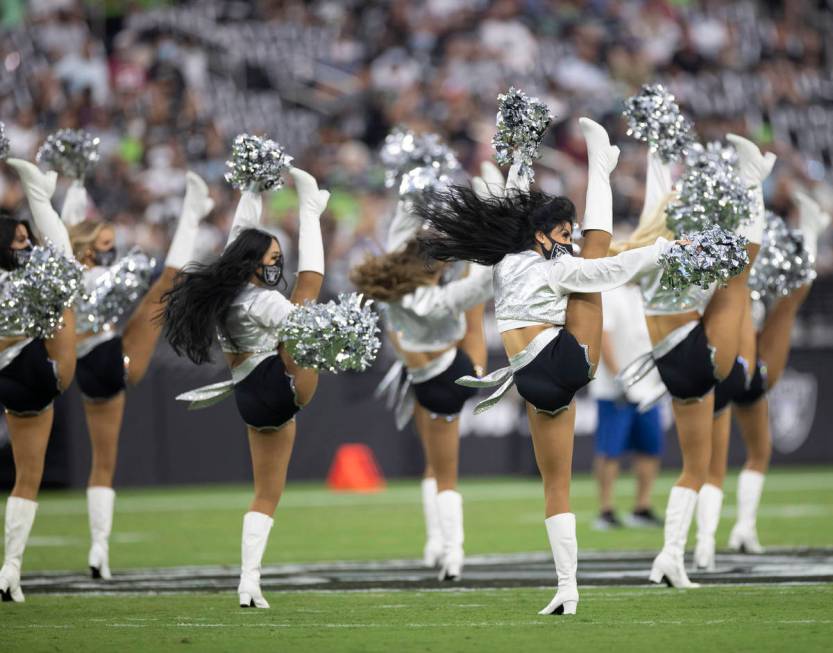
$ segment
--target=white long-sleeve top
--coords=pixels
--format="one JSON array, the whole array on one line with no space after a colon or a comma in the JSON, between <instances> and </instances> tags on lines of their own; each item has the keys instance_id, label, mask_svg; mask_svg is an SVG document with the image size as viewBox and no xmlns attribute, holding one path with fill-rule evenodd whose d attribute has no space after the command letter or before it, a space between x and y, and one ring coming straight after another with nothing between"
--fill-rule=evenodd
<instances>
[{"instance_id":1,"label":"white long-sleeve top","mask_svg":"<svg viewBox=\"0 0 833 653\"><path fill-rule=\"evenodd\" d=\"M397 333L400 346L408 352L427 352L444 351L462 339L466 331L465 311L490 299L493 293L491 268L472 264L469 275L442 285L422 286L398 301L382 304L390 328Z\"/></svg>"},{"instance_id":2,"label":"white long-sleeve top","mask_svg":"<svg viewBox=\"0 0 833 653\"><path fill-rule=\"evenodd\" d=\"M550 260L531 250L508 255L494 267L493 277L497 325L500 332L533 325L546 324L561 326L565 324L568 299L571 293L592 293L610 290L659 269L659 258L671 245L665 238L659 238L654 245L627 251L612 257L589 259L566 255Z\"/></svg>"}]
</instances>

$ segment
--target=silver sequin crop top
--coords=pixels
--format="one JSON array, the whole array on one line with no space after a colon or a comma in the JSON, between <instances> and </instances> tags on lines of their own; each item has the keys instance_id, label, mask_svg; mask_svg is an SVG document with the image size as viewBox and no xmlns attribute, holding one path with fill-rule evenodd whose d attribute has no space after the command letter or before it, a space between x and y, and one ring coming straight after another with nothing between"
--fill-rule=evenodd
<instances>
[{"instance_id":1,"label":"silver sequin crop top","mask_svg":"<svg viewBox=\"0 0 833 653\"><path fill-rule=\"evenodd\" d=\"M263 353L276 350L279 344L278 327L295 306L278 291L259 287L252 284L248 284L232 302L226 322L226 327L234 342L225 338L222 333L218 334L222 350L227 353Z\"/></svg>"},{"instance_id":2,"label":"silver sequin crop top","mask_svg":"<svg viewBox=\"0 0 833 653\"><path fill-rule=\"evenodd\" d=\"M532 250L507 255L494 267L493 276L497 325L500 332L538 324L564 325L569 294L576 292L601 292L615 288L643 275L658 270L658 258L671 243L660 237L654 245L626 251L615 256L593 259L564 255L550 261Z\"/></svg>"},{"instance_id":3,"label":"silver sequin crop top","mask_svg":"<svg viewBox=\"0 0 833 653\"><path fill-rule=\"evenodd\" d=\"M491 268L472 264L469 276L449 282L442 286L424 286L405 296L400 301L382 304L389 328L397 333L399 344L403 350L411 352L424 352L443 351L462 339L466 331L465 311L490 299L492 295Z\"/></svg>"}]
</instances>

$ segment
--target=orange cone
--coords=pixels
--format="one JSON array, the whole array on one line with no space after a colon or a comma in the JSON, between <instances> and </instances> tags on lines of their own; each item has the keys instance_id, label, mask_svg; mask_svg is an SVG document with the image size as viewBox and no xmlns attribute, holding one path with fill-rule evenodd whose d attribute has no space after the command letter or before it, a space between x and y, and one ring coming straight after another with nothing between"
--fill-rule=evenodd
<instances>
[{"instance_id":1,"label":"orange cone","mask_svg":"<svg viewBox=\"0 0 833 653\"><path fill-rule=\"evenodd\" d=\"M368 492L376 492L385 489L385 482L371 449L363 444L343 444L337 450L326 481L330 489L337 491Z\"/></svg>"}]
</instances>

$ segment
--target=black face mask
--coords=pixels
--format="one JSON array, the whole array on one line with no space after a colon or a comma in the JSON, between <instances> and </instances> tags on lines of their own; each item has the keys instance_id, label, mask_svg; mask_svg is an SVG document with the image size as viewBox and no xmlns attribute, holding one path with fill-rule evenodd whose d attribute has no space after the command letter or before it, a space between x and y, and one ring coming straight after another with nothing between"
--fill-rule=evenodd
<instances>
[{"instance_id":1,"label":"black face mask","mask_svg":"<svg viewBox=\"0 0 833 653\"><path fill-rule=\"evenodd\" d=\"M101 251L97 250L94 253L93 259L96 266L109 267L115 263L117 256L117 251L116 247L109 248L111 249Z\"/></svg>"},{"instance_id":2,"label":"black face mask","mask_svg":"<svg viewBox=\"0 0 833 653\"><path fill-rule=\"evenodd\" d=\"M546 257L551 260L559 257L563 255L574 255L573 245L560 243L556 241L547 234L544 234L550 244L549 250L542 245L542 249Z\"/></svg>"},{"instance_id":3,"label":"black face mask","mask_svg":"<svg viewBox=\"0 0 833 653\"><path fill-rule=\"evenodd\" d=\"M12 250L13 259L17 268L21 268L25 266L29 260L31 256L33 249L32 245L30 243L26 248Z\"/></svg>"},{"instance_id":4,"label":"black face mask","mask_svg":"<svg viewBox=\"0 0 833 653\"><path fill-rule=\"evenodd\" d=\"M272 288L277 287L283 278L283 258L282 255L274 265L261 265L257 273L257 277L267 286Z\"/></svg>"}]
</instances>

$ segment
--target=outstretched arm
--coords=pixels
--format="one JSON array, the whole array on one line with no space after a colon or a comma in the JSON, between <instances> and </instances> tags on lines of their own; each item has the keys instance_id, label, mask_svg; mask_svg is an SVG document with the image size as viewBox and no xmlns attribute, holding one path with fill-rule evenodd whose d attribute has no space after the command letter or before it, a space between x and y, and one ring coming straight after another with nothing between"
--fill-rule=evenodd
<instances>
[{"instance_id":1,"label":"outstretched arm","mask_svg":"<svg viewBox=\"0 0 833 653\"><path fill-rule=\"evenodd\" d=\"M262 198L261 193L257 192L243 190L236 209L226 248L239 236L241 232L247 229L260 227L262 211Z\"/></svg>"},{"instance_id":2,"label":"outstretched arm","mask_svg":"<svg viewBox=\"0 0 833 653\"><path fill-rule=\"evenodd\" d=\"M562 256L555 260L549 271L548 283L554 291L562 293L596 293L614 289L645 273L656 271L659 267L659 258L672 243L660 237L654 245L629 250L612 257L606 257L594 259L585 259L580 257Z\"/></svg>"}]
</instances>

